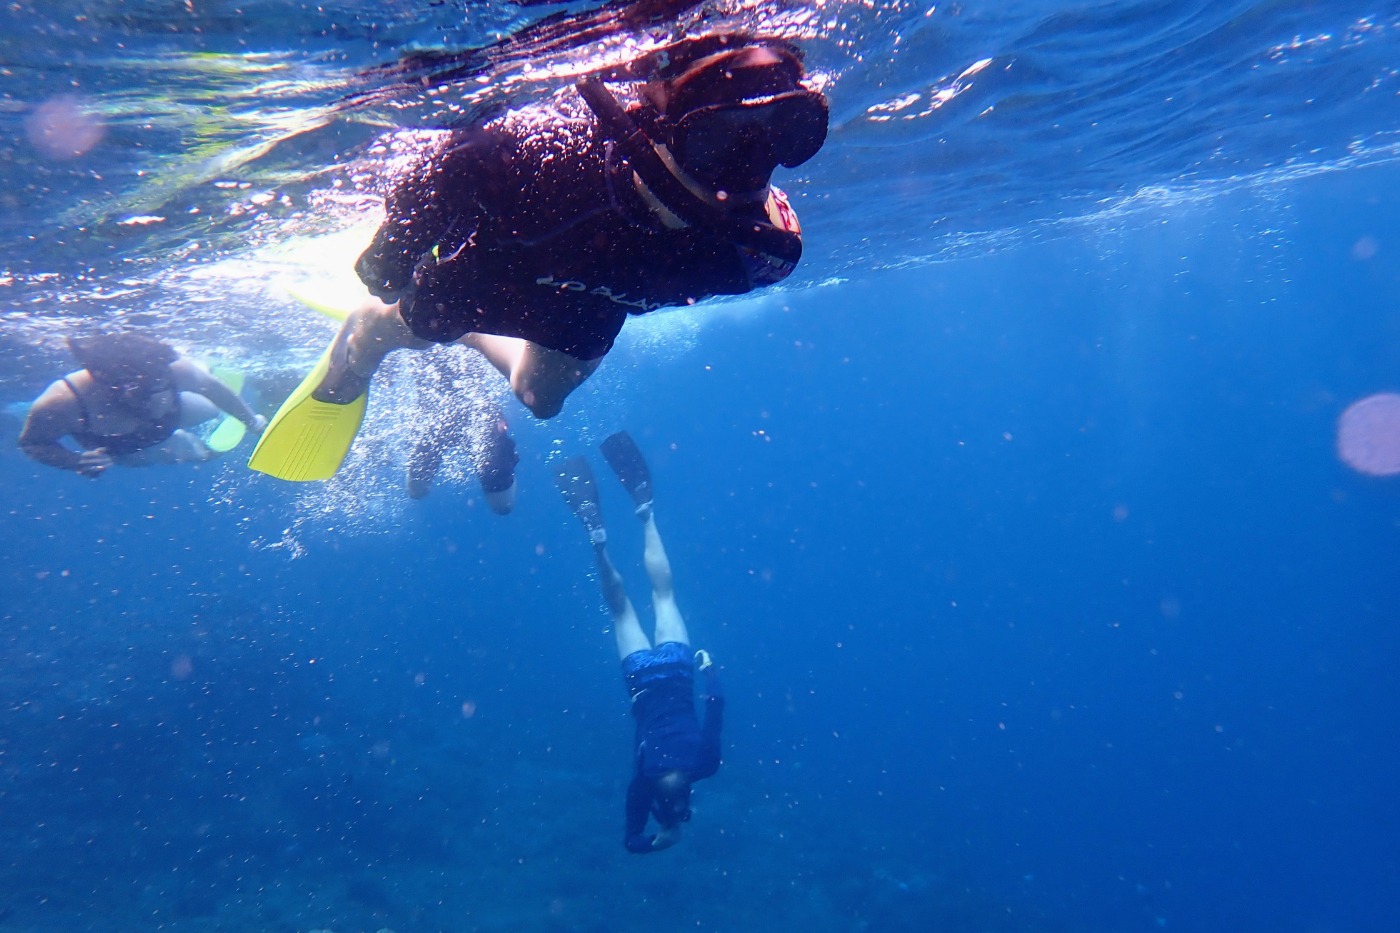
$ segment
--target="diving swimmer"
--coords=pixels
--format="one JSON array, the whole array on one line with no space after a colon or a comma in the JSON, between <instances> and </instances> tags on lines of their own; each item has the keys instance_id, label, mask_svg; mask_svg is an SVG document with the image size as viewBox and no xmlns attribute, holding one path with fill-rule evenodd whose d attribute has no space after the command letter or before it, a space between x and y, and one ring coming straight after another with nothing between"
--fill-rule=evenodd
<instances>
[{"instance_id":1,"label":"diving swimmer","mask_svg":"<svg viewBox=\"0 0 1400 933\"><path fill-rule=\"evenodd\" d=\"M133 466L208 460L215 454L197 437L186 429L210 420L223 411L243 422L255 434L262 431L268 422L200 364L180 354L161 341L136 332L69 339L69 347L84 367L52 383L31 406L18 442L25 454L41 463L96 479L114 464ZM67 437L75 447L62 443Z\"/></svg>"},{"instance_id":2,"label":"diving swimmer","mask_svg":"<svg viewBox=\"0 0 1400 933\"><path fill-rule=\"evenodd\" d=\"M667 848L680 840L682 824L690 820L692 783L715 774L721 764L721 734L724 703L717 672L707 651L691 652L688 631L675 599L670 565L655 521L651 477L645 461L628 433L621 431L602 442L604 455L633 499L644 530L644 562L651 584L656 623L652 642L644 634L635 609L607 552L607 534L599 507L595 481L586 459L577 457L565 462L556 480L562 494L587 531L594 550L601 589L613 622L614 634L635 723L633 776L627 790L624 841L627 851L641 855ZM695 705L695 668L706 676L701 698L704 719L697 717ZM656 832L647 833L649 820L656 821Z\"/></svg>"}]
</instances>

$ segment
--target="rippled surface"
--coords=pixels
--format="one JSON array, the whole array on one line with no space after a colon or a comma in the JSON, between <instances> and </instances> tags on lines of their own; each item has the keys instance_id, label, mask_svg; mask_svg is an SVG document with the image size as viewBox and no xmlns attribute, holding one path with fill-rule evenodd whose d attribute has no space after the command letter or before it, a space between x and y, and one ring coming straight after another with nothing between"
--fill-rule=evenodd
<instances>
[{"instance_id":1,"label":"rippled surface","mask_svg":"<svg viewBox=\"0 0 1400 933\"><path fill-rule=\"evenodd\" d=\"M435 126L543 94L589 68L627 58L636 47L682 32L741 26L800 40L831 97L834 129L823 153L799 171L779 175L802 215L809 246L796 285L846 278L1051 233L1065 221L1115 225L1238 185L1266 185L1305 173L1391 160L1395 155L1397 13L1361 3L1129 2L1088 4L975 2L924 6L891 2L570 5L232 2L169 3L15 3L0 14L0 49L7 64L3 127L14 144L2 166L5 210L0 229L7 340L48 343L74 319L117 315L189 341L215 323L228 346L255 355L304 336L269 305L284 300L265 284L285 243L342 228L370 212L375 165L364 160L372 140L395 126Z\"/></svg>"}]
</instances>

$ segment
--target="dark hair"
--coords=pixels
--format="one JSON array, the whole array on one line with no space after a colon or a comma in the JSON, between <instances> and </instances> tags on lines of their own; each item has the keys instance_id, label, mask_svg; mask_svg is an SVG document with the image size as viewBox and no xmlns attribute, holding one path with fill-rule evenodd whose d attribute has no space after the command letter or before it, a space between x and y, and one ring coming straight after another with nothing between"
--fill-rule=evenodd
<instances>
[{"instance_id":1,"label":"dark hair","mask_svg":"<svg viewBox=\"0 0 1400 933\"><path fill-rule=\"evenodd\" d=\"M684 773L679 771L672 771L654 781L653 814L662 825L673 826L690 820L691 814L690 803L692 783Z\"/></svg>"},{"instance_id":2,"label":"dark hair","mask_svg":"<svg viewBox=\"0 0 1400 933\"><path fill-rule=\"evenodd\" d=\"M720 106L742 106L804 89L801 83L804 73L800 61L787 50L757 45L717 52L693 62L686 69L667 81L666 114L674 120L701 108Z\"/></svg>"},{"instance_id":3,"label":"dark hair","mask_svg":"<svg viewBox=\"0 0 1400 933\"><path fill-rule=\"evenodd\" d=\"M170 380L169 366L178 359L178 353L168 345L156 339L141 334L128 332L115 334L68 338L69 349L96 382L114 390L135 386L144 387Z\"/></svg>"}]
</instances>

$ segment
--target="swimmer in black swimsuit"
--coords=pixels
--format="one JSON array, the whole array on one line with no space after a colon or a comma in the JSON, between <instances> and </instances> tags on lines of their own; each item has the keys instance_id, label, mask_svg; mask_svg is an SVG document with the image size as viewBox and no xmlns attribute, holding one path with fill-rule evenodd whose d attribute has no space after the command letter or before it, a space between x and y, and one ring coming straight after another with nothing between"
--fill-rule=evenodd
<instances>
[{"instance_id":1,"label":"swimmer in black swimsuit","mask_svg":"<svg viewBox=\"0 0 1400 933\"><path fill-rule=\"evenodd\" d=\"M222 410L243 422L255 434L262 432L268 422L197 362L181 356L168 345L138 333L70 339L69 345L84 368L55 381L32 405L18 442L25 454L44 464L95 478L115 463L131 466L208 460L213 455L197 437L182 429L212 419ZM61 442L70 437L77 449Z\"/></svg>"},{"instance_id":2,"label":"swimmer in black swimsuit","mask_svg":"<svg viewBox=\"0 0 1400 933\"><path fill-rule=\"evenodd\" d=\"M679 841L682 824L690 820L692 783L715 775L721 763L721 740L724 700L716 670L707 651L691 651L688 631L675 599L670 564L655 520L650 475L642 456L625 431L605 439L602 448L608 460L631 495L644 530L644 562L652 588L652 600L656 621L653 640L648 640L606 547L607 539L591 470L582 456L566 461L556 480L563 496L585 527L593 544L602 592L613 621L614 634L635 723L633 774L627 793L623 843L630 853L643 854L665 849ZM696 669L705 676L700 700L704 716L696 716ZM656 822L657 832L647 833L649 819Z\"/></svg>"},{"instance_id":3,"label":"swimmer in black swimsuit","mask_svg":"<svg viewBox=\"0 0 1400 933\"><path fill-rule=\"evenodd\" d=\"M556 415L568 394L593 372L610 349L627 316L697 302L717 294L739 295L780 281L792 272L801 254L800 226L785 196L769 182L777 166L797 167L817 153L827 134L827 102L808 85L798 52L785 42L726 34L681 42L605 79L630 81L635 97L624 104L597 78L587 79L542 103L514 110L482 126L448 132L397 180L386 201L386 219L355 269L377 301L350 316L334 346L328 375L312 395L320 401L347 405L363 394L383 357L393 350L458 340L477 349L508 379L515 394L538 418Z\"/></svg>"}]
</instances>

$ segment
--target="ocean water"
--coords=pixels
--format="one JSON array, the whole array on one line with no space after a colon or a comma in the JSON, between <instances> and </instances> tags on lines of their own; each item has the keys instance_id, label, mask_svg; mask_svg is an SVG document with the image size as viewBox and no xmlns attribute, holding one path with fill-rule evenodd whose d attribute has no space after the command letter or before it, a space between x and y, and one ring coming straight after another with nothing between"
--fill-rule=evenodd
<instances>
[{"instance_id":1,"label":"ocean water","mask_svg":"<svg viewBox=\"0 0 1400 933\"><path fill-rule=\"evenodd\" d=\"M807 255L790 285L755 298L633 319L601 370L553 421L535 421L460 354L432 361L467 381L466 403L503 406L522 451L516 512L490 514L463 452L424 501L403 492L404 427L434 402L409 359L391 359L348 467L330 484L287 485L245 469L246 448L202 466L113 470L96 482L46 468L0 443L0 931L646 931L1393 931L1400 915L1400 477L1342 458L1342 416L1354 402L1400 390L1399 14L1391 4L1285 2L901 3L563 4L44 1L0 9L5 141L0 169L0 400L18 407L74 365L62 339L102 328L145 327L204 360L246 372L250 400L268 414L321 351L335 324L296 307L287 285L340 283L386 167L383 134L437 125L534 97L650 38L735 24L799 40L833 102L833 133L817 159L778 178L803 218ZM724 768L696 788L696 815L676 849L640 858L620 846L632 727L586 539L552 487L559 459L586 453L599 473L614 554L645 617L640 531L595 445L619 428L637 438L657 479L657 509L692 638L718 659L728 695ZM1392 449L1400 426L1373 418L1362 449Z\"/></svg>"}]
</instances>

